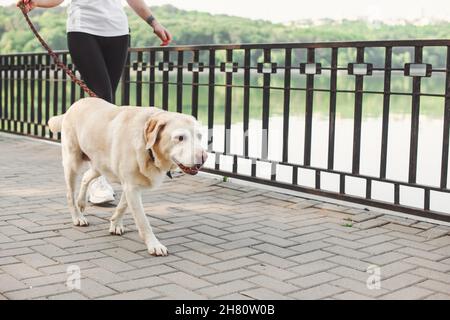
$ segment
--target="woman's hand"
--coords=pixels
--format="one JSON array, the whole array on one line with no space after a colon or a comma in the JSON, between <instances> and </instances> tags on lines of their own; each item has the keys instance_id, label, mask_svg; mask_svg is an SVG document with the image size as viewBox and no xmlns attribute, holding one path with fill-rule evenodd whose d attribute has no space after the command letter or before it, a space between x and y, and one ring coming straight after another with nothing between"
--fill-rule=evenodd
<instances>
[{"instance_id":1,"label":"woman's hand","mask_svg":"<svg viewBox=\"0 0 450 320\"><path fill-rule=\"evenodd\" d=\"M167 46L172 40L172 36L170 32L162 25L157 21L154 21L154 22L152 25L155 35L157 35L161 40L162 41L161 46Z\"/></svg>"},{"instance_id":2,"label":"woman's hand","mask_svg":"<svg viewBox=\"0 0 450 320\"><path fill-rule=\"evenodd\" d=\"M26 14L32 10L37 7L37 5L36 0L18 0L16 4L19 8L23 3L25 10Z\"/></svg>"}]
</instances>

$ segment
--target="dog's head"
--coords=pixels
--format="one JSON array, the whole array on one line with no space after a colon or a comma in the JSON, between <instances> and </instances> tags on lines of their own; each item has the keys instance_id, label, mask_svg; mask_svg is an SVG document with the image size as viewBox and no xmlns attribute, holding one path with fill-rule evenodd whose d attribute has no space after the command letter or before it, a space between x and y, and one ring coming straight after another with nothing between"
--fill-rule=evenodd
<instances>
[{"instance_id":1,"label":"dog's head","mask_svg":"<svg viewBox=\"0 0 450 320\"><path fill-rule=\"evenodd\" d=\"M151 117L146 123L144 130L144 135L146 143L146 149L151 151L154 155L156 165L160 167L173 167L177 166L184 172L191 175L197 174L199 170L205 162L207 158L207 152L201 145L202 136L200 130L200 126L194 117L187 115L178 113L162 111Z\"/></svg>"}]
</instances>

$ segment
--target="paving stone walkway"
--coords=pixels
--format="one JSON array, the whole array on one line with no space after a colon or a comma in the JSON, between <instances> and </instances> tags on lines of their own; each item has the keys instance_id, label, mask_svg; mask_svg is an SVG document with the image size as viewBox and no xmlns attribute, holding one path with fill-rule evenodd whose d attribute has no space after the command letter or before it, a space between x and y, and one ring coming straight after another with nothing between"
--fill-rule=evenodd
<instances>
[{"instance_id":1,"label":"paving stone walkway","mask_svg":"<svg viewBox=\"0 0 450 320\"><path fill-rule=\"evenodd\" d=\"M146 210L157 237L171 250L169 257L153 257L148 255L129 213L125 222L127 232L122 236L110 236L108 230L112 207L87 207L90 226L86 228L72 226L66 203L59 146L0 133L0 299L326 299L450 299L450 228L348 207L334 205L266 190L225 182L205 176L181 177L166 181L159 190L145 193L144 202ZM80 289L71 290L67 285L69 266L81 269ZM380 274L380 288L368 288L366 281L376 279L378 270ZM372 264L380 269L369 269Z\"/></svg>"}]
</instances>

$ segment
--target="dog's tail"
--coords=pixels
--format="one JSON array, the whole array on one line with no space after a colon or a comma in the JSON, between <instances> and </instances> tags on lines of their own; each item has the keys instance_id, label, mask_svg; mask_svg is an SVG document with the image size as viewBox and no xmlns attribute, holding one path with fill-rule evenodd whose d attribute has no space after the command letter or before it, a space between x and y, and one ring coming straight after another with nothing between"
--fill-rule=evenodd
<instances>
[{"instance_id":1,"label":"dog's tail","mask_svg":"<svg viewBox=\"0 0 450 320\"><path fill-rule=\"evenodd\" d=\"M56 133L61 132L63 117L64 119L64 115L58 115L60 116L55 116L50 118L48 122L48 125L52 133Z\"/></svg>"}]
</instances>

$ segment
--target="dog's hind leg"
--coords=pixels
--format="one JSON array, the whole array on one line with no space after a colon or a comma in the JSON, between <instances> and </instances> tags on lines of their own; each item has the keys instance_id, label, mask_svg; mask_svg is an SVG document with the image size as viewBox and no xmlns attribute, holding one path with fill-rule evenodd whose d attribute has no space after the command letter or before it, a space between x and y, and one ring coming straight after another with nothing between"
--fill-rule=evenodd
<instances>
[{"instance_id":1,"label":"dog's hind leg","mask_svg":"<svg viewBox=\"0 0 450 320\"><path fill-rule=\"evenodd\" d=\"M74 192L77 174L81 164L81 159L79 159L75 156L68 152L64 152L63 155L63 165L67 191L66 195L69 208L71 212L73 224L77 226L87 226L88 222L84 216L80 211L75 201L75 196Z\"/></svg>"},{"instance_id":2,"label":"dog's hind leg","mask_svg":"<svg viewBox=\"0 0 450 320\"><path fill-rule=\"evenodd\" d=\"M139 187L125 185L123 189L126 196L127 202L133 214L139 233L139 234L144 241L150 254L158 256L167 256L168 252L167 248L161 244L154 234L151 227L149 222L145 214L144 209L142 204L141 191Z\"/></svg>"},{"instance_id":3,"label":"dog's hind leg","mask_svg":"<svg viewBox=\"0 0 450 320\"><path fill-rule=\"evenodd\" d=\"M124 232L123 220L123 216L126 210L127 206L127 202L125 192L122 192L122 194L118 205L115 212L111 218L110 221L110 227L109 232L112 234L118 235L122 235Z\"/></svg>"},{"instance_id":4,"label":"dog's hind leg","mask_svg":"<svg viewBox=\"0 0 450 320\"><path fill-rule=\"evenodd\" d=\"M90 168L85 172L81 181L81 184L77 202L80 212L84 212L85 208L86 208L87 196L87 190L89 185L92 180L100 176L100 173L92 168Z\"/></svg>"}]
</instances>

